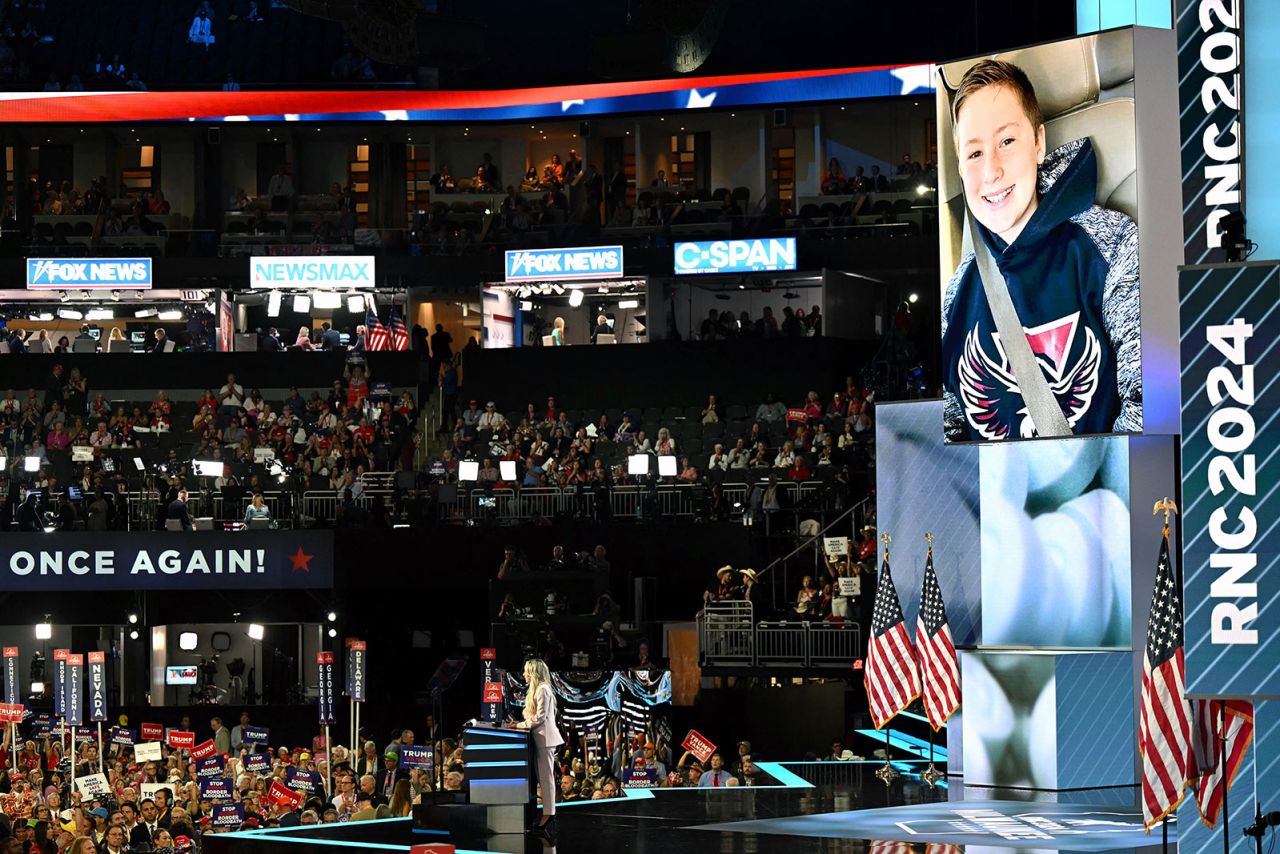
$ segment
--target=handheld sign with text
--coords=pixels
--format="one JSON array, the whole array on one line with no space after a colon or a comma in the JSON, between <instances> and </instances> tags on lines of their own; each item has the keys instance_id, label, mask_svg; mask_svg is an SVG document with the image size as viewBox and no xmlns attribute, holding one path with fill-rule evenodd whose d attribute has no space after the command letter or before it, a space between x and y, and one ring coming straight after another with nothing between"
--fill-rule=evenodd
<instances>
[{"instance_id":1,"label":"handheld sign with text","mask_svg":"<svg viewBox=\"0 0 1280 854\"><path fill-rule=\"evenodd\" d=\"M94 722L107 720L105 670L105 653L101 651L92 651L87 654L88 671L87 676L87 693L89 716L89 720Z\"/></svg>"},{"instance_id":2,"label":"handheld sign with text","mask_svg":"<svg viewBox=\"0 0 1280 854\"><path fill-rule=\"evenodd\" d=\"M496 704L503 702L503 683L499 682L485 682L483 689L483 702L487 704L491 703Z\"/></svg>"},{"instance_id":3,"label":"handheld sign with text","mask_svg":"<svg viewBox=\"0 0 1280 854\"><path fill-rule=\"evenodd\" d=\"M0 723L8 723L21 724L24 716L24 706L20 703L5 703L0 705Z\"/></svg>"},{"instance_id":4,"label":"handheld sign with text","mask_svg":"<svg viewBox=\"0 0 1280 854\"><path fill-rule=\"evenodd\" d=\"M861 595L861 578L857 576L851 577L842 577L838 578L838 595L846 597L857 597Z\"/></svg>"},{"instance_id":5,"label":"handheld sign with text","mask_svg":"<svg viewBox=\"0 0 1280 854\"><path fill-rule=\"evenodd\" d=\"M232 781L224 777L203 778L199 784L201 798L216 802L233 800Z\"/></svg>"},{"instance_id":6,"label":"handheld sign with text","mask_svg":"<svg viewBox=\"0 0 1280 854\"><path fill-rule=\"evenodd\" d=\"M272 780L267 793L267 799L271 802L281 806L285 806L291 809L295 809L302 803L304 796L301 792L296 791L286 786L280 780Z\"/></svg>"},{"instance_id":7,"label":"handheld sign with text","mask_svg":"<svg viewBox=\"0 0 1280 854\"><path fill-rule=\"evenodd\" d=\"M53 695L55 716L61 717L65 715L66 660L71 651L66 649L55 649L53 653L54 667L54 686Z\"/></svg>"},{"instance_id":8,"label":"handheld sign with text","mask_svg":"<svg viewBox=\"0 0 1280 854\"><path fill-rule=\"evenodd\" d=\"M399 768L418 768L429 769L433 768L433 747L429 745L407 745L401 744L398 751L399 759Z\"/></svg>"},{"instance_id":9,"label":"handheld sign with text","mask_svg":"<svg viewBox=\"0 0 1280 854\"><path fill-rule=\"evenodd\" d=\"M318 684L317 703L319 724L331 724L336 721L335 712L335 689L333 672L334 666L334 653L326 651L316 653L316 661L318 673Z\"/></svg>"},{"instance_id":10,"label":"handheld sign with text","mask_svg":"<svg viewBox=\"0 0 1280 854\"><path fill-rule=\"evenodd\" d=\"M195 745L195 732L175 730L169 730L167 738L170 748L191 750Z\"/></svg>"},{"instance_id":11,"label":"handheld sign with text","mask_svg":"<svg viewBox=\"0 0 1280 854\"><path fill-rule=\"evenodd\" d=\"M121 727L112 727L109 741L113 744L124 746L132 746L136 744L137 740L137 730Z\"/></svg>"},{"instance_id":12,"label":"handheld sign with text","mask_svg":"<svg viewBox=\"0 0 1280 854\"><path fill-rule=\"evenodd\" d=\"M84 656L80 654L69 654L66 659L66 697L64 714L68 725L78 727L84 724L83 709L84 705L83 674Z\"/></svg>"},{"instance_id":13,"label":"handheld sign with text","mask_svg":"<svg viewBox=\"0 0 1280 854\"><path fill-rule=\"evenodd\" d=\"M111 788L105 775L100 773L95 773L75 778L74 782L77 789L83 796L101 797L111 794Z\"/></svg>"},{"instance_id":14,"label":"handheld sign with text","mask_svg":"<svg viewBox=\"0 0 1280 854\"><path fill-rule=\"evenodd\" d=\"M243 764L246 772L256 774L270 773L272 764L271 754L265 753L252 753L246 754L243 758Z\"/></svg>"},{"instance_id":15,"label":"handheld sign with text","mask_svg":"<svg viewBox=\"0 0 1280 854\"><path fill-rule=\"evenodd\" d=\"M223 775L225 771L225 758L221 755L216 754L205 758L198 759L196 763L196 774L197 778L215 777Z\"/></svg>"},{"instance_id":16,"label":"handheld sign with text","mask_svg":"<svg viewBox=\"0 0 1280 854\"><path fill-rule=\"evenodd\" d=\"M5 646L3 650L4 680L4 703L18 703L20 693L18 669L19 661L19 648L15 646Z\"/></svg>"},{"instance_id":17,"label":"handheld sign with text","mask_svg":"<svg viewBox=\"0 0 1280 854\"><path fill-rule=\"evenodd\" d=\"M213 740L211 738L191 748L191 757L196 760L207 758L216 754L217 750ZM171 735L171 746L178 746L172 744L172 732Z\"/></svg>"},{"instance_id":18,"label":"handheld sign with text","mask_svg":"<svg viewBox=\"0 0 1280 854\"><path fill-rule=\"evenodd\" d=\"M707 762L711 756L715 751L715 745L695 730L690 730L688 734L682 743L683 747L688 750L701 762Z\"/></svg>"},{"instance_id":19,"label":"handheld sign with text","mask_svg":"<svg viewBox=\"0 0 1280 854\"><path fill-rule=\"evenodd\" d=\"M243 804L218 804L213 807L211 825L215 828L239 828L245 817Z\"/></svg>"},{"instance_id":20,"label":"handheld sign with text","mask_svg":"<svg viewBox=\"0 0 1280 854\"><path fill-rule=\"evenodd\" d=\"M358 703L366 701L367 677L367 641L351 639L349 650L349 696Z\"/></svg>"},{"instance_id":21,"label":"handheld sign with text","mask_svg":"<svg viewBox=\"0 0 1280 854\"><path fill-rule=\"evenodd\" d=\"M623 776L623 788L653 788L658 785L656 768L636 768L625 770Z\"/></svg>"},{"instance_id":22,"label":"handheld sign with text","mask_svg":"<svg viewBox=\"0 0 1280 854\"><path fill-rule=\"evenodd\" d=\"M140 726L140 736L143 741L159 741L163 739L165 730L164 726L160 724L143 722Z\"/></svg>"},{"instance_id":23,"label":"handheld sign with text","mask_svg":"<svg viewBox=\"0 0 1280 854\"><path fill-rule=\"evenodd\" d=\"M139 762L154 761L160 761L162 758L162 745L158 742L147 742L136 744L134 748L134 754L135 760Z\"/></svg>"},{"instance_id":24,"label":"handheld sign with text","mask_svg":"<svg viewBox=\"0 0 1280 854\"><path fill-rule=\"evenodd\" d=\"M831 557L843 557L848 555L848 551L849 541L848 537L824 537L823 540L825 553Z\"/></svg>"},{"instance_id":25,"label":"handheld sign with text","mask_svg":"<svg viewBox=\"0 0 1280 854\"><path fill-rule=\"evenodd\" d=\"M320 788L320 777L319 772L303 770L292 767L286 770L286 784L289 788L302 791L308 794L315 794Z\"/></svg>"},{"instance_id":26,"label":"handheld sign with text","mask_svg":"<svg viewBox=\"0 0 1280 854\"><path fill-rule=\"evenodd\" d=\"M269 743L269 728L258 726L249 726L247 725L241 728L241 739L246 744L250 744L265 745Z\"/></svg>"},{"instance_id":27,"label":"handheld sign with text","mask_svg":"<svg viewBox=\"0 0 1280 854\"><path fill-rule=\"evenodd\" d=\"M157 793L162 790L169 792L169 799L172 800L173 793L175 784L164 782L162 783L142 783L139 788L142 799L150 798L154 799Z\"/></svg>"}]
</instances>

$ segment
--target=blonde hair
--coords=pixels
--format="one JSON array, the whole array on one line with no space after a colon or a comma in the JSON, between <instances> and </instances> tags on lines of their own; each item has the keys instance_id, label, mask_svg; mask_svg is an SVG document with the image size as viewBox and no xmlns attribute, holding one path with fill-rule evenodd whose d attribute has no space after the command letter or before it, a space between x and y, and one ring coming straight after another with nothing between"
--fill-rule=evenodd
<instances>
[{"instance_id":1,"label":"blonde hair","mask_svg":"<svg viewBox=\"0 0 1280 854\"><path fill-rule=\"evenodd\" d=\"M539 659L534 658L526 661L524 667L524 674L528 682L528 688L524 708L527 715L531 715L533 711L535 694L542 685L550 685L550 672L545 662Z\"/></svg>"}]
</instances>

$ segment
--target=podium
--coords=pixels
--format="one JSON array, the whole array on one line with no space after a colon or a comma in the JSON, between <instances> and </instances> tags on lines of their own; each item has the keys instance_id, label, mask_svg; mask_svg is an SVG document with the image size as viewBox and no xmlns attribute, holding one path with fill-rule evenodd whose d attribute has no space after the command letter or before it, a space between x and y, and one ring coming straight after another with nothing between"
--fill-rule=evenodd
<instances>
[{"instance_id":1,"label":"podium","mask_svg":"<svg viewBox=\"0 0 1280 854\"><path fill-rule=\"evenodd\" d=\"M469 783L471 804L483 804L486 809L485 825L491 833L523 833L536 811L536 774L531 761L532 737L527 731L485 726L473 726L465 729L463 759Z\"/></svg>"}]
</instances>

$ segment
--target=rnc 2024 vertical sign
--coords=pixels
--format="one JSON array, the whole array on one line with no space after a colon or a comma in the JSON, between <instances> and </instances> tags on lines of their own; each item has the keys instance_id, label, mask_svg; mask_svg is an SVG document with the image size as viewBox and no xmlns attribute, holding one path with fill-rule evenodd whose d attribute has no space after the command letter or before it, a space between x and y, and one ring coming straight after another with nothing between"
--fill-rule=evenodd
<instances>
[{"instance_id":1,"label":"rnc 2024 vertical sign","mask_svg":"<svg viewBox=\"0 0 1280 854\"><path fill-rule=\"evenodd\" d=\"M1241 38L1243 0L1176 0L1179 80L1180 126L1184 232L1184 257L1187 264L1217 263L1226 260L1219 236L1219 223L1225 215L1240 208L1242 176L1243 128L1241 120L1243 49Z\"/></svg>"},{"instance_id":2,"label":"rnc 2024 vertical sign","mask_svg":"<svg viewBox=\"0 0 1280 854\"><path fill-rule=\"evenodd\" d=\"M1180 281L1184 596L1187 693L1203 695L1280 695L1280 552L1277 548L1280 515L1280 268L1271 263L1184 268Z\"/></svg>"}]
</instances>

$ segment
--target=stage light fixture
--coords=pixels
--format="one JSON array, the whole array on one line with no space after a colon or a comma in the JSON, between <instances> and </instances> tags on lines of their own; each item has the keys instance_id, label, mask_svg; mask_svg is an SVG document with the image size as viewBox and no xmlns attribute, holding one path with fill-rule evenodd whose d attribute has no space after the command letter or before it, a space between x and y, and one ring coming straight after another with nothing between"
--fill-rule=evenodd
<instances>
[{"instance_id":1,"label":"stage light fixture","mask_svg":"<svg viewBox=\"0 0 1280 854\"><path fill-rule=\"evenodd\" d=\"M648 476L650 468L650 456L646 453L637 453L628 457L628 463L627 470L629 476Z\"/></svg>"},{"instance_id":2,"label":"stage light fixture","mask_svg":"<svg viewBox=\"0 0 1280 854\"><path fill-rule=\"evenodd\" d=\"M139 639L140 635L139 631L136 629L132 629L129 633L129 638L135 641Z\"/></svg>"},{"instance_id":3,"label":"stage light fixture","mask_svg":"<svg viewBox=\"0 0 1280 854\"><path fill-rule=\"evenodd\" d=\"M71 320L82 320L84 315L81 311L73 309L63 309L59 308L57 312L57 318Z\"/></svg>"},{"instance_id":4,"label":"stage light fixture","mask_svg":"<svg viewBox=\"0 0 1280 854\"><path fill-rule=\"evenodd\" d=\"M259 641L263 640L265 632L263 626L259 624L253 623L248 626L247 634L252 640Z\"/></svg>"},{"instance_id":5,"label":"stage light fixture","mask_svg":"<svg viewBox=\"0 0 1280 854\"><path fill-rule=\"evenodd\" d=\"M330 610L326 615L328 622L335 622L338 617L337 611Z\"/></svg>"},{"instance_id":6,"label":"stage light fixture","mask_svg":"<svg viewBox=\"0 0 1280 854\"><path fill-rule=\"evenodd\" d=\"M42 695L45 690L45 683L42 681L33 681L31 684L31 691L32 695Z\"/></svg>"},{"instance_id":7,"label":"stage light fixture","mask_svg":"<svg viewBox=\"0 0 1280 854\"><path fill-rule=\"evenodd\" d=\"M46 322L50 321L54 319L54 315L52 312L44 311L39 311L31 314L29 316L31 320Z\"/></svg>"},{"instance_id":8,"label":"stage light fixture","mask_svg":"<svg viewBox=\"0 0 1280 854\"><path fill-rule=\"evenodd\" d=\"M327 632L328 638L336 638L337 634L337 630L331 626Z\"/></svg>"},{"instance_id":9,"label":"stage light fixture","mask_svg":"<svg viewBox=\"0 0 1280 854\"><path fill-rule=\"evenodd\" d=\"M219 460L193 460L194 472L197 476L222 477L224 473L225 463Z\"/></svg>"},{"instance_id":10,"label":"stage light fixture","mask_svg":"<svg viewBox=\"0 0 1280 854\"><path fill-rule=\"evenodd\" d=\"M70 302L71 296L69 292L65 290L62 290L59 298L61 302Z\"/></svg>"},{"instance_id":11,"label":"stage light fixture","mask_svg":"<svg viewBox=\"0 0 1280 854\"><path fill-rule=\"evenodd\" d=\"M112 309L99 308L86 311L85 319L92 321L95 320L109 320L114 319L114 313Z\"/></svg>"},{"instance_id":12,"label":"stage light fixture","mask_svg":"<svg viewBox=\"0 0 1280 854\"><path fill-rule=\"evenodd\" d=\"M129 624L134 625L139 622L139 616L136 612L132 612L128 614L127 619Z\"/></svg>"},{"instance_id":13,"label":"stage light fixture","mask_svg":"<svg viewBox=\"0 0 1280 854\"><path fill-rule=\"evenodd\" d=\"M478 461L472 460L464 460L459 462L458 467L458 477L460 482L474 482L478 480L479 469L479 465Z\"/></svg>"},{"instance_id":14,"label":"stage light fixture","mask_svg":"<svg viewBox=\"0 0 1280 854\"><path fill-rule=\"evenodd\" d=\"M499 463L500 476L503 481L509 481L514 482L517 478L517 466L515 460L501 460Z\"/></svg>"},{"instance_id":15,"label":"stage light fixture","mask_svg":"<svg viewBox=\"0 0 1280 854\"><path fill-rule=\"evenodd\" d=\"M114 301L118 301L121 295L121 291L117 289L110 290L111 299Z\"/></svg>"},{"instance_id":16,"label":"stage light fixture","mask_svg":"<svg viewBox=\"0 0 1280 854\"><path fill-rule=\"evenodd\" d=\"M310 312L311 308L311 300L309 296L303 295L294 295L292 306L294 312L305 314Z\"/></svg>"},{"instance_id":17,"label":"stage light fixture","mask_svg":"<svg viewBox=\"0 0 1280 854\"><path fill-rule=\"evenodd\" d=\"M40 468L40 458L36 456L26 456L24 459L24 471L28 473L38 472Z\"/></svg>"},{"instance_id":18,"label":"stage light fixture","mask_svg":"<svg viewBox=\"0 0 1280 854\"><path fill-rule=\"evenodd\" d=\"M930 190L928 186L923 184L919 184L916 188L917 195L922 196L927 195Z\"/></svg>"},{"instance_id":19,"label":"stage light fixture","mask_svg":"<svg viewBox=\"0 0 1280 854\"><path fill-rule=\"evenodd\" d=\"M570 293L569 300L569 306L576 308L582 305L584 297L583 293L581 289L575 289Z\"/></svg>"},{"instance_id":20,"label":"stage light fixture","mask_svg":"<svg viewBox=\"0 0 1280 854\"><path fill-rule=\"evenodd\" d=\"M281 308L282 296L279 291L271 291L268 296L267 309L268 316L273 318L279 316Z\"/></svg>"},{"instance_id":21,"label":"stage light fixture","mask_svg":"<svg viewBox=\"0 0 1280 854\"><path fill-rule=\"evenodd\" d=\"M520 303L520 309L525 312L532 311L534 307L532 301L522 300Z\"/></svg>"},{"instance_id":22,"label":"stage light fixture","mask_svg":"<svg viewBox=\"0 0 1280 854\"><path fill-rule=\"evenodd\" d=\"M618 303L618 307L620 310L635 309L639 307L639 301L634 299L630 300L622 300Z\"/></svg>"},{"instance_id":23,"label":"stage light fixture","mask_svg":"<svg viewBox=\"0 0 1280 854\"><path fill-rule=\"evenodd\" d=\"M158 312L158 319L162 321L176 321L184 319L184 313L180 310L166 310Z\"/></svg>"},{"instance_id":24,"label":"stage light fixture","mask_svg":"<svg viewBox=\"0 0 1280 854\"><path fill-rule=\"evenodd\" d=\"M313 297L313 304L316 309L334 310L340 308L342 304L342 295L334 291L316 291Z\"/></svg>"},{"instance_id":25,"label":"stage light fixture","mask_svg":"<svg viewBox=\"0 0 1280 854\"><path fill-rule=\"evenodd\" d=\"M52 638L52 626L46 615L46 621L35 625L35 637L39 640L48 640Z\"/></svg>"},{"instance_id":26,"label":"stage light fixture","mask_svg":"<svg viewBox=\"0 0 1280 854\"><path fill-rule=\"evenodd\" d=\"M551 287L554 292L558 295L563 295L566 289L561 285L553 283Z\"/></svg>"},{"instance_id":27,"label":"stage light fixture","mask_svg":"<svg viewBox=\"0 0 1280 854\"><path fill-rule=\"evenodd\" d=\"M365 301L363 295L355 294L347 297L347 308L349 312L357 314L365 312Z\"/></svg>"},{"instance_id":28,"label":"stage light fixture","mask_svg":"<svg viewBox=\"0 0 1280 854\"><path fill-rule=\"evenodd\" d=\"M678 467L676 458L671 455L658 456L658 474L662 477L674 477L678 475Z\"/></svg>"},{"instance_id":29,"label":"stage light fixture","mask_svg":"<svg viewBox=\"0 0 1280 854\"><path fill-rule=\"evenodd\" d=\"M182 632L179 636L179 646L181 650L187 651L191 651L196 649L198 645L198 636L196 632Z\"/></svg>"},{"instance_id":30,"label":"stage light fixture","mask_svg":"<svg viewBox=\"0 0 1280 854\"><path fill-rule=\"evenodd\" d=\"M136 310L134 314L135 318L143 319L158 316L158 311L154 308L148 308L144 309Z\"/></svg>"},{"instance_id":31,"label":"stage light fixture","mask_svg":"<svg viewBox=\"0 0 1280 854\"><path fill-rule=\"evenodd\" d=\"M911 293L908 298L908 301L913 304L917 302L920 296L916 293Z\"/></svg>"}]
</instances>

